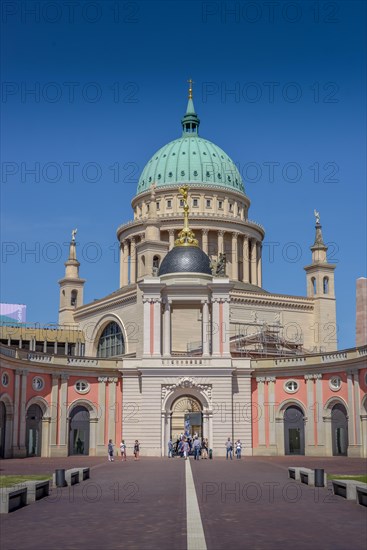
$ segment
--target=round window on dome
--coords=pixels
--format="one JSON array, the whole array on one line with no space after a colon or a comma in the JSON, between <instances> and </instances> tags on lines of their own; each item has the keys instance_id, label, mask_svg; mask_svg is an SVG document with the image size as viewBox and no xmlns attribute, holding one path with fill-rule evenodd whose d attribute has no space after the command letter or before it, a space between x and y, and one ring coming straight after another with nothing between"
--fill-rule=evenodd
<instances>
[{"instance_id":1,"label":"round window on dome","mask_svg":"<svg viewBox=\"0 0 367 550\"><path fill-rule=\"evenodd\" d=\"M79 380L75 383L75 387L74 385L76 391L81 394L85 394L89 392L90 391L90 387L89 383L85 380Z\"/></svg>"},{"instance_id":2,"label":"round window on dome","mask_svg":"<svg viewBox=\"0 0 367 550\"><path fill-rule=\"evenodd\" d=\"M329 386L332 391L339 391L341 387L342 383L342 381L340 377L338 376L333 376L329 381Z\"/></svg>"},{"instance_id":3,"label":"round window on dome","mask_svg":"<svg viewBox=\"0 0 367 550\"><path fill-rule=\"evenodd\" d=\"M198 176L198 172L195 170L193 173L193 174L195 177Z\"/></svg>"},{"instance_id":4,"label":"round window on dome","mask_svg":"<svg viewBox=\"0 0 367 550\"><path fill-rule=\"evenodd\" d=\"M284 383L284 390L288 393L295 393L298 391L299 387L299 385L297 381L295 380L289 380Z\"/></svg>"},{"instance_id":5,"label":"round window on dome","mask_svg":"<svg viewBox=\"0 0 367 550\"><path fill-rule=\"evenodd\" d=\"M161 174L160 175L159 173L157 177L159 181L161 178Z\"/></svg>"},{"instance_id":6,"label":"round window on dome","mask_svg":"<svg viewBox=\"0 0 367 550\"><path fill-rule=\"evenodd\" d=\"M170 177L174 176L173 175L172 172L169 172L168 175Z\"/></svg>"},{"instance_id":7,"label":"round window on dome","mask_svg":"<svg viewBox=\"0 0 367 550\"><path fill-rule=\"evenodd\" d=\"M183 171L181 171L181 175L182 177L185 176L185 172Z\"/></svg>"}]
</instances>

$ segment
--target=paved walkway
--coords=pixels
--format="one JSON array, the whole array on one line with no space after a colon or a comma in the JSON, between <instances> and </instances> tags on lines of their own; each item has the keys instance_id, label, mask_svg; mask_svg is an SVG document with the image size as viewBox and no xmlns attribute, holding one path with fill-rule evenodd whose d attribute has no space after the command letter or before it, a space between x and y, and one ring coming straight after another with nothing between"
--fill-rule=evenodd
<instances>
[{"instance_id":1,"label":"paved walkway","mask_svg":"<svg viewBox=\"0 0 367 550\"><path fill-rule=\"evenodd\" d=\"M218 550L232 548L245 548L251 550L303 549L338 550L366 550L366 509L339 497L332 497L327 489L313 489L287 478L287 467L291 465L322 466L330 473L365 473L365 460L340 458L320 459L309 457L246 458L240 461L220 459L201 461L190 460L190 465L179 459L144 458L137 462L130 460L122 464L120 460L110 463L100 458L70 457L66 459L43 459L5 460L0 464L1 473L48 473L59 467L72 467L82 463L92 467L90 479L70 488L54 489L49 497L10 514L1 516L1 550L50 548L54 550L145 549L173 550L198 549Z\"/></svg>"}]
</instances>

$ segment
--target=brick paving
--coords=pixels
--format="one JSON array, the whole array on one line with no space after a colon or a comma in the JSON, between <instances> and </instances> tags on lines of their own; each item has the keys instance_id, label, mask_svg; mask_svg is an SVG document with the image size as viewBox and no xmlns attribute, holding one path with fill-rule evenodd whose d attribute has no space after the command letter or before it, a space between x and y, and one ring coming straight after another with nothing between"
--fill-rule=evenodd
<instances>
[{"instance_id":1,"label":"brick paving","mask_svg":"<svg viewBox=\"0 0 367 550\"><path fill-rule=\"evenodd\" d=\"M52 548L52 550L137 549L184 550L187 546L186 522L185 469L183 459L142 458L138 463L133 461L108 463L104 457L70 457L57 459L43 459L37 458L1 461L1 474L51 473L58 467L91 466L91 479L69 488L53 490L51 496L10 514L0 516L1 528L0 550ZM365 473L366 464L364 459L296 457L246 457L240 461L220 459L190 462L192 469L208 550L218 550L232 548L254 550L292 549L303 550L366 550L366 509L339 497L332 497L326 489L314 489L287 478L287 466L324 467L328 473ZM274 486L273 498L270 486Z\"/></svg>"},{"instance_id":2,"label":"brick paving","mask_svg":"<svg viewBox=\"0 0 367 550\"><path fill-rule=\"evenodd\" d=\"M296 465L310 467L323 466L328 473L364 473L366 469L365 461L360 459L330 458L330 460L308 457L280 457L274 458L252 457L233 461L222 459L208 461L192 462L192 468L204 529L208 550L214 550L228 548L245 548L253 550L295 549L300 550L312 549L323 550L365 550L367 538L366 508L331 494L331 488L313 488L287 478L287 466Z\"/></svg>"}]
</instances>

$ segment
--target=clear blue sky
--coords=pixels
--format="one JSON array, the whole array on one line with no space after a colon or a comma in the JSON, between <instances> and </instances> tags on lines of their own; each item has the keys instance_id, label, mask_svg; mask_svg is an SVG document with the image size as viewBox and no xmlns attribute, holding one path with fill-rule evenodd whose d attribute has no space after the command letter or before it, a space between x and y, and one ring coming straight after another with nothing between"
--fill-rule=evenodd
<instances>
[{"instance_id":1,"label":"clear blue sky","mask_svg":"<svg viewBox=\"0 0 367 550\"><path fill-rule=\"evenodd\" d=\"M272 12L267 2L112 2L99 0L68 5L63 2L3 2L2 63L2 230L2 262L1 301L27 304L27 321L45 323L57 321L59 296L58 279L62 278L71 228L78 227L80 274L86 279L85 302L102 297L118 287L116 228L133 217L130 206L141 170L157 148L180 135L180 120L186 106L187 78L194 78L194 102L201 121L201 135L220 145L240 166L251 205L250 218L264 225L266 232L264 251L264 288L273 292L305 296L305 274L302 267L310 262L314 230L314 207L320 212L325 242L331 243L336 270L337 311L340 349L355 345L355 279L366 274L366 169L365 2L295 2L276 2ZM37 10L26 13L25 6Z\"/></svg>"}]
</instances>

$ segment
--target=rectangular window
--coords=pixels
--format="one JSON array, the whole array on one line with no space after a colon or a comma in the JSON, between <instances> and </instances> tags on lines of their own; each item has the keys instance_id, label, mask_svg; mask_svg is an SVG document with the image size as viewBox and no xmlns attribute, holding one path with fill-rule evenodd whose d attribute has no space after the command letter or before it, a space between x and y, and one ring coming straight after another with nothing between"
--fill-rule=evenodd
<instances>
[{"instance_id":1,"label":"rectangular window","mask_svg":"<svg viewBox=\"0 0 367 550\"><path fill-rule=\"evenodd\" d=\"M184 203L183 199L180 199L180 207L183 207L184 205Z\"/></svg>"},{"instance_id":2,"label":"rectangular window","mask_svg":"<svg viewBox=\"0 0 367 550\"><path fill-rule=\"evenodd\" d=\"M198 200L199 199L195 198L193 200L193 207L198 207Z\"/></svg>"},{"instance_id":3,"label":"rectangular window","mask_svg":"<svg viewBox=\"0 0 367 550\"><path fill-rule=\"evenodd\" d=\"M160 204L159 200L156 204L156 209L159 210L160 210Z\"/></svg>"},{"instance_id":4,"label":"rectangular window","mask_svg":"<svg viewBox=\"0 0 367 550\"><path fill-rule=\"evenodd\" d=\"M229 211L232 212L233 210L233 205L231 202L229 205Z\"/></svg>"},{"instance_id":5,"label":"rectangular window","mask_svg":"<svg viewBox=\"0 0 367 550\"><path fill-rule=\"evenodd\" d=\"M206 207L209 208L211 207L211 201L210 199L206 199Z\"/></svg>"},{"instance_id":6,"label":"rectangular window","mask_svg":"<svg viewBox=\"0 0 367 550\"><path fill-rule=\"evenodd\" d=\"M223 209L223 201L219 201L218 203L218 207L219 209Z\"/></svg>"},{"instance_id":7,"label":"rectangular window","mask_svg":"<svg viewBox=\"0 0 367 550\"><path fill-rule=\"evenodd\" d=\"M172 201L171 200L167 200L167 208L171 208L172 206Z\"/></svg>"}]
</instances>

